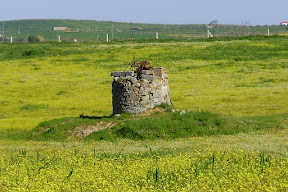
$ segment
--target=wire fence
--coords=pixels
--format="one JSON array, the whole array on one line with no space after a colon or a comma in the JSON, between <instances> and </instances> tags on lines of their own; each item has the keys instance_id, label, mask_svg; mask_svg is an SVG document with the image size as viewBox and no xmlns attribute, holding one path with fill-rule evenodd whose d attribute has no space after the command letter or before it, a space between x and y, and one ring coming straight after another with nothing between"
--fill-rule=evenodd
<instances>
[{"instance_id":1,"label":"wire fence","mask_svg":"<svg viewBox=\"0 0 288 192\"><path fill-rule=\"evenodd\" d=\"M177 26L166 28L129 28L123 29L115 28L101 29L103 30L89 28L79 29L78 28L67 31L55 31L50 28L45 27L41 28L24 27L20 28L12 27L8 28L0 27L0 42L27 42L29 36L37 36L39 40L44 42L51 41L65 41L69 42L92 41L106 41L127 40L131 40L174 39L187 39L185 40L194 39L219 38L224 37L233 37L257 35L265 35L282 34L288 32L285 26L224 26L218 26L196 25L189 28L184 26L178 27Z\"/></svg>"}]
</instances>

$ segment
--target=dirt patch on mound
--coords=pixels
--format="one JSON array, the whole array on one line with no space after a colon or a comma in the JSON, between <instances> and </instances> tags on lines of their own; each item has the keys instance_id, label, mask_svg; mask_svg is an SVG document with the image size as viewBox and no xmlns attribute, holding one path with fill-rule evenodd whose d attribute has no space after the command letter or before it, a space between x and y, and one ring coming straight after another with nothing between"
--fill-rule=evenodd
<instances>
[{"instance_id":1,"label":"dirt patch on mound","mask_svg":"<svg viewBox=\"0 0 288 192\"><path fill-rule=\"evenodd\" d=\"M94 132L113 127L115 124L116 123L108 122L102 122L102 121L94 125L83 125L75 127L74 131L73 132L69 138L73 138L78 137L82 138L85 137Z\"/></svg>"}]
</instances>

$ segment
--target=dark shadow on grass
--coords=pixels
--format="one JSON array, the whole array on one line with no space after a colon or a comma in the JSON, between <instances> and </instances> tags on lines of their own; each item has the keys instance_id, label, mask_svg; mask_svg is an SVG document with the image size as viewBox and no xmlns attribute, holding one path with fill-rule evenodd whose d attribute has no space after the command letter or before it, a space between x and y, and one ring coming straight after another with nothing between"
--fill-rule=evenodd
<instances>
[{"instance_id":1,"label":"dark shadow on grass","mask_svg":"<svg viewBox=\"0 0 288 192\"><path fill-rule=\"evenodd\" d=\"M110 118L114 116L113 114L109 116L89 116L81 114L80 115L79 117L83 119L97 119Z\"/></svg>"}]
</instances>

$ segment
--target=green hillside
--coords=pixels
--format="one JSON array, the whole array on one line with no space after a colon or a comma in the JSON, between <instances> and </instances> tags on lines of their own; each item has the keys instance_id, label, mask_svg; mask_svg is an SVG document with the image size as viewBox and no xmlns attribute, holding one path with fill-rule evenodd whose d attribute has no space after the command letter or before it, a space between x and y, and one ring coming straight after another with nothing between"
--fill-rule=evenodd
<instances>
[{"instance_id":1,"label":"green hillside","mask_svg":"<svg viewBox=\"0 0 288 192\"><path fill-rule=\"evenodd\" d=\"M105 41L108 33L110 40L137 39L156 39L156 32L159 32L159 39L194 39L207 38L207 28L205 24L174 25L153 24L130 23L106 21L84 20L60 20L39 19L37 20L23 20L1 21L0 30L1 35L3 35L3 24L4 26L4 37L9 38L13 35L14 41L22 41L31 35L41 36L44 41L56 41L60 34L62 41L71 41L75 39L79 41ZM231 25L224 25L218 24L209 29L212 34L216 37L238 36L242 36L260 34L267 34L268 27L270 29L270 33L286 33L286 26L253 26ZM68 27L71 32L54 31L51 29L54 27ZM9 39L5 40L9 42Z\"/></svg>"}]
</instances>

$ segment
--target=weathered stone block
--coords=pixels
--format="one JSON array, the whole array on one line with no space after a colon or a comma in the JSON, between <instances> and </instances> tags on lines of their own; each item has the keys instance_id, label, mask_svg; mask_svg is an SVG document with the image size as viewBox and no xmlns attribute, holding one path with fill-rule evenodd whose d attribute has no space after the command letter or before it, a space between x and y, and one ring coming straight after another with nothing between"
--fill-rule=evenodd
<instances>
[{"instance_id":1,"label":"weathered stone block","mask_svg":"<svg viewBox=\"0 0 288 192\"><path fill-rule=\"evenodd\" d=\"M153 72L155 71L151 70L143 70L142 73L142 75L154 75Z\"/></svg>"},{"instance_id":2,"label":"weathered stone block","mask_svg":"<svg viewBox=\"0 0 288 192\"><path fill-rule=\"evenodd\" d=\"M131 81L132 84L134 84L138 82L137 78L136 77L132 77L130 81Z\"/></svg>"},{"instance_id":3,"label":"weathered stone block","mask_svg":"<svg viewBox=\"0 0 288 192\"><path fill-rule=\"evenodd\" d=\"M144 79L152 82L154 80L154 76L150 75L142 75L142 79Z\"/></svg>"},{"instance_id":4,"label":"weathered stone block","mask_svg":"<svg viewBox=\"0 0 288 192\"><path fill-rule=\"evenodd\" d=\"M120 72L113 72L112 71L111 76L118 77L135 76L134 75L134 71L124 71Z\"/></svg>"}]
</instances>

